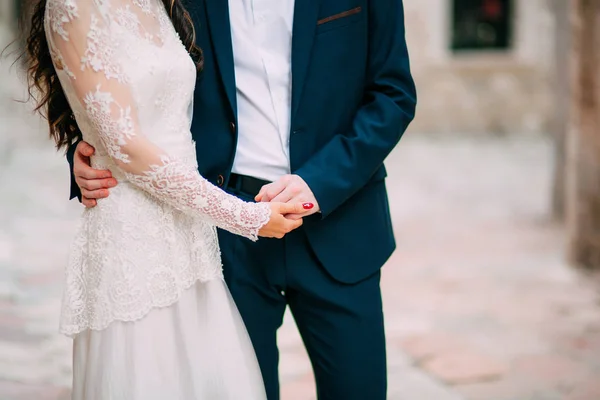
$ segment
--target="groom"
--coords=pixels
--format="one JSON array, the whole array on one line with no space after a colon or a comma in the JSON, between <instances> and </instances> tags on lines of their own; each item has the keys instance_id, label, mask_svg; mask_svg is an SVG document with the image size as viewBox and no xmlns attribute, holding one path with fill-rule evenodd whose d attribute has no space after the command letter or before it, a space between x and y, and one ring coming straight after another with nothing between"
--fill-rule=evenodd
<instances>
[{"instance_id":1,"label":"groom","mask_svg":"<svg viewBox=\"0 0 600 400\"><path fill-rule=\"evenodd\" d=\"M384 178L387 174L383 164L414 116L416 97L405 40L402 0L188 0L188 9L195 23L198 45L204 50L204 66L196 87L192 133L196 143L199 172L213 183L248 201L314 202L313 210L289 218L304 218L304 225L281 240L262 239L255 243L226 232L219 232L225 277L251 337L261 367L269 400L279 399L277 332L287 305L291 309L314 368L319 400L384 400L386 396L386 366L384 328L380 287L380 269L395 248ZM73 169L72 197L80 197L86 206L94 206L97 198L108 196L108 189L115 184L108 171L91 170L87 158L94 150L84 142L70 148L69 159Z\"/></svg>"}]
</instances>

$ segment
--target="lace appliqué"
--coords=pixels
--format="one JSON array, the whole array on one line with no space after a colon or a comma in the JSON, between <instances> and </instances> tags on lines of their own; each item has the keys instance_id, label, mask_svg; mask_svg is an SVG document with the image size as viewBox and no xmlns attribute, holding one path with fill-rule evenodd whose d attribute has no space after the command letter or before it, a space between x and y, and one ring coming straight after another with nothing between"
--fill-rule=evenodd
<instances>
[{"instance_id":1,"label":"lace appliqu\u00e9","mask_svg":"<svg viewBox=\"0 0 600 400\"><path fill-rule=\"evenodd\" d=\"M52 31L61 36L63 40L67 41L69 37L68 33L63 26L79 16L76 2L73 0L60 0L58 1L53 1L48 3L47 8L47 13Z\"/></svg>"},{"instance_id":2,"label":"lace appliqu\u00e9","mask_svg":"<svg viewBox=\"0 0 600 400\"><path fill-rule=\"evenodd\" d=\"M269 203L252 204L243 202L236 198L225 193L204 179L196 179L197 173L196 169L189 165L183 164L171 159L167 156L162 156L162 165L154 165L142 175L125 173L127 179L151 193L163 198L169 198L172 205L181 211L192 210L201 210L201 217L216 225L233 233L247 237L254 241L258 239L258 230L268 222L271 214Z\"/></svg>"},{"instance_id":3,"label":"lace appliqu\u00e9","mask_svg":"<svg viewBox=\"0 0 600 400\"><path fill-rule=\"evenodd\" d=\"M167 38L175 38L181 43L179 36L175 30L169 17L165 12L158 13L159 32L159 37L163 44L167 43L166 42Z\"/></svg>"},{"instance_id":4,"label":"lace appliqu\u00e9","mask_svg":"<svg viewBox=\"0 0 600 400\"><path fill-rule=\"evenodd\" d=\"M129 5L119 8L116 12L116 19L119 25L131 34L139 37L144 39L147 43L151 44L162 45L162 40L160 41L161 43L157 43L155 39L155 34L145 31L143 25L140 21L136 13L131 10Z\"/></svg>"},{"instance_id":5,"label":"lace appliqu\u00e9","mask_svg":"<svg viewBox=\"0 0 600 400\"><path fill-rule=\"evenodd\" d=\"M133 3L137 6L146 14L151 14L152 12L151 2L148 0L133 0Z\"/></svg>"},{"instance_id":6,"label":"lace appliqu\u00e9","mask_svg":"<svg viewBox=\"0 0 600 400\"><path fill-rule=\"evenodd\" d=\"M97 86L96 91L88 93L84 99L87 115L92 124L101 135L104 144L109 155L115 159L125 163L129 163L129 157L121 151L127 140L135 136L130 106L123 108L116 103L111 93L100 91L100 86ZM118 108L118 118L114 119L113 107Z\"/></svg>"},{"instance_id":7,"label":"lace appliqu\u00e9","mask_svg":"<svg viewBox=\"0 0 600 400\"><path fill-rule=\"evenodd\" d=\"M98 18L92 13L90 28L87 36L88 40L88 45L83 58L81 67L82 71L86 68L91 68L96 72L103 72L107 79L116 79L122 83L126 82L126 77L121 68L116 61L117 59L114 51L115 45L113 41L117 39L113 36L110 36L106 30L100 27Z\"/></svg>"},{"instance_id":8,"label":"lace appliqu\u00e9","mask_svg":"<svg viewBox=\"0 0 600 400\"><path fill-rule=\"evenodd\" d=\"M223 278L216 226L256 241L260 228L269 221L271 211L268 203L248 203L228 194L198 174L195 149L189 129L196 73L195 65L182 45L160 0L47 0L45 28L55 68L64 70L59 79L85 140L97 148L91 166L110 169L119 182L108 198L100 200L95 208L84 212L67 267L60 331L72 336L86 329L103 329L113 321L134 321L143 317L154 308L169 306L178 300L183 292L196 282ZM156 44L147 46L149 38ZM156 45L157 37L163 45Z\"/></svg>"},{"instance_id":9,"label":"lace appliqu\u00e9","mask_svg":"<svg viewBox=\"0 0 600 400\"><path fill-rule=\"evenodd\" d=\"M140 28L140 22L138 17L135 13L130 10L130 6L126 5L125 7L121 7L116 10L115 17L118 24L133 34L139 34Z\"/></svg>"},{"instance_id":10,"label":"lace appliqu\u00e9","mask_svg":"<svg viewBox=\"0 0 600 400\"><path fill-rule=\"evenodd\" d=\"M142 318L155 308L168 306L178 301L182 293L198 281L204 282L215 279L223 279L217 237L214 228L185 218L161 207L151 197L144 197L142 193L132 196L121 189L113 192L110 197L117 196L120 201L135 200L126 218L112 207L106 210L91 209L85 212L77 235L72 247L71 256L67 267L61 319L61 333L72 336L86 329L101 330L109 326L112 321L135 321ZM124 232L115 231L115 223L119 224ZM136 234L134 228L145 227L143 232ZM143 237L144 241L134 240Z\"/></svg>"}]
</instances>

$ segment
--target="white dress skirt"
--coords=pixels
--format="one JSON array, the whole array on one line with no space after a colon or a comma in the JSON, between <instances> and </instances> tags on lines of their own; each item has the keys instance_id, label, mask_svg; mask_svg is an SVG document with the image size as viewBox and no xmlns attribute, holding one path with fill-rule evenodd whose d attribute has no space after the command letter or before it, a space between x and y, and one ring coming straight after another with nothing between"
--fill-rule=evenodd
<instances>
[{"instance_id":1,"label":"white dress skirt","mask_svg":"<svg viewBox=\"0 0 600 400\"><path fill-rule=\"evenodd\" d=\"M178 302L168 307L154 309L142 319L134 322L124 322L116 321L101 331L87 330L78 334L74 339L73 382L73 400L241 400L266 398L262 380L251 344L239 314L224 282L217 279L195 285L184 292Z\"/></svg>"}]
</instances>

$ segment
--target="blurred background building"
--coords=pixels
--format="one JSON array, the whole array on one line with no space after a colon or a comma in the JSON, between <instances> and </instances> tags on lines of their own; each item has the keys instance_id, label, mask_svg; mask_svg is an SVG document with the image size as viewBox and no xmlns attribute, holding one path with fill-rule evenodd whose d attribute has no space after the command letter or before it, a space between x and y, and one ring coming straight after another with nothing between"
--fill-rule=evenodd
<instances>
[{"instance_id":1,"label":"blurred background building","mask_svg":"<svg viewBox=\"0 0 600 400\"><path fill-rule=\"evenodd\" d=\"M412 127L414 131L442 133L446 132L507 134L512 133L548 133L552 112L552 82L555 30L552 12L552 0L409 0L404 2L406 10L407 37L410 45L413 70L419 91L418 117Z\"/></svg>"},{"instance_id":2,"label":"blurred background building","mask_svg":"<svg viewBox=\"0 0 600 400\"><path fill-rule=\"evenodd\" d=\"M412 125L412 131L424 132L497 133L547 133L551 124L554 48L556 33L553 9L554 0L405 0L407 37L409 42L414 75L419 89L419 102L418 117ZM5 24L13 24L15 16L29 0L4 0L0 7L0 15Z\"/></svg>"},{"instance_id":3,"label":"blurred background building","mask_svg":"<svg viewBox=\"0 0 600 400\"><path fill-rule=\"evenodd\" d=\"M20 14L21 1L17 0L4 0L0 5L0 22L3 26L3 28L9 27L13 29L17 28L17 19Z\"/></svg>"},{"instance_id":4,"label":"blurred background building","mask_svg":"<svg viewBox=\"0 0 600 400\"><path fill-rule=\"evenodd\" d=\"M417 118L387 162L389 177L387 181L398 248L384 269L382 281L389 355L389 400L600 400L600 280L597 272L600 268L600 0L404 0L408 43L419 94ZM51 148L43 121L31 113L31 106L17 102L26 98L21 71L10 52L0 59L0 400L65 400L69 398L70 342L56 333L62 285L62 268L82 206L67 200L69 179L65 159ZM280 332L282 400L314 400L314 383L309 362L291 316L287 314ZM0 48L16 35L17 17L29 4L11 0L0 0Z\"/></svg>"}]
</instances>

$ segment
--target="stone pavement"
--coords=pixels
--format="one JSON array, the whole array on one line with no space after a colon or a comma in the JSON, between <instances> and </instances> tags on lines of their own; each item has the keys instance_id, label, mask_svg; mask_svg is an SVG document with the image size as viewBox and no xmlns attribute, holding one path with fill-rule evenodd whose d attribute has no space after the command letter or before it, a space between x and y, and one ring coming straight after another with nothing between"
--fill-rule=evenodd
<instances>
[{"instance_id":1,"label":"stone pavement","mask_svg":"<svg viewBox=\"0 0 600 400\"><path fill-rule=\"evenodd\" d=\"M390 198L399 248L385 268L382 277L389 348L389 400L600 400L600 303L595 280L568 267L563 260L563 235L561 229L551 223L547 214L550 189L551 146L545 139L534 137L493 138L439 137L410 133L388 161ZM82 208L75 202L67 202L67 168L62 156L55 153L39 120L32 117L26 107L11 100L22 97L22 88L2 61L0 73L0 400L65 400L69 395L70 341L56 334L60 299L62 271L74 225ZM289 314L280 332L282 400L310 400L315 398L310 365Z\"/></svg>"}]
</instances>

